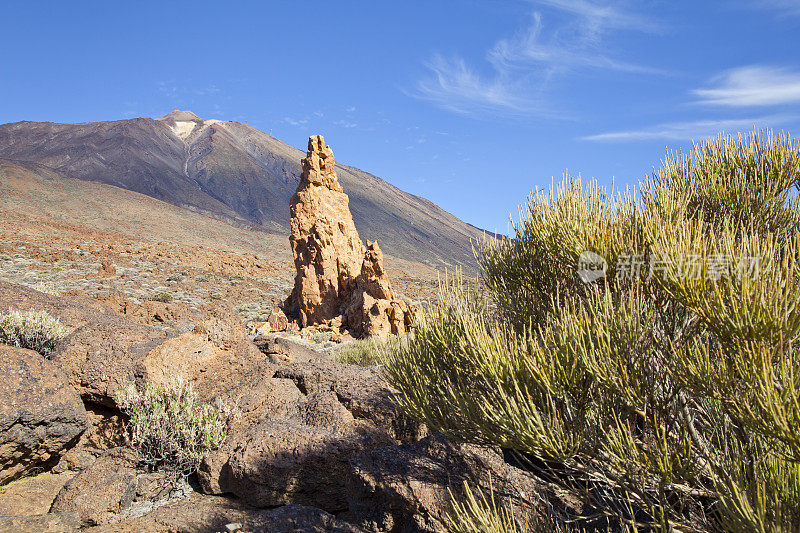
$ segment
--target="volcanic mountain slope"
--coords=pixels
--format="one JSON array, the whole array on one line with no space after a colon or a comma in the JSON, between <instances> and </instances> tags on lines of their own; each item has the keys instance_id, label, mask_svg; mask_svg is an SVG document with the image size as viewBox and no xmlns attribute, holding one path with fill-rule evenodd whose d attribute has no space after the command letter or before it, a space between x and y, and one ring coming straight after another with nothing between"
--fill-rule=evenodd
<instances>
[{"instance_id":1,"label":"volcanic mountain slope","mask_svg":"<svg viewBox=\"0 0 800 533\"><path fill-rule=\"evenodd\" d=\"M72 124L22 122L0 125L0 158L12 161L35 163L56 171L63 176L101 182L127 189L236 225L288 235L288 205L299 181L302 152L259 130L243 123L203 119L188 111L176 111L158 119L140 118L118 121ZM379 178L356 168L337 164L338 179L350 197L350 207L361 239L378 240L383 249L394 256L421 261L434 267L464 267L469 271L474 269L471 242L483 237L483 232L459 219L427 200L400 190Z\"/></svg>"},{"instance_id":2,"label":"volcanic mountain slope","mask_svg":"<svg viewBox=\"0 0 800 533\"><path fill-rule=\"evenodd\" d=\"M272 300L267 310L285 300L292 288L295 269L288 238L284 235L251 230L234 226L129 190L96 182L64 177L53 171L32 163L16 164L0 160L0 280L31 285L43 280L56 283L58 290L71 290L94 283L98 265L104 259L133 270L116 280L122 284L132 282L138 292L134 297L146 299L154 295L138 284L136 271L144 268L140 260L163 262L170 270L159 282L186 269L198 268L209 277L208 287L217 281L222 281L222 288L216 287L226 297L218 302L267 305L258 294L269 293ZM386 267L398 291L416 301L428 301L433 295L438 273L433 267L387 255ZM59 270L33 265L31 260L59 263ZM232 276L243 281L234 287L242 293L229 294L234 285L225 283ZM82 263L89 271L69 271L75 261ZM254 280L261 280L256 293L247 290ZM130 287L119 286L113 290L129 292ZM109 286L94 288L108 293Z\"/></svg>"}]
</instances>

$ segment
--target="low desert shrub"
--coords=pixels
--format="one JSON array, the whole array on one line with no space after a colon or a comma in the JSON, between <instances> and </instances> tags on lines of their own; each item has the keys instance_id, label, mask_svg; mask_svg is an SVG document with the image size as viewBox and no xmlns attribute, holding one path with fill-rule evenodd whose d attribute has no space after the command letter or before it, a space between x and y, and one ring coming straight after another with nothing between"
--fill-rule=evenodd
<instances>
[{"instance_id":1,"label":"low desert shrub","mask_svg":"<svg viewBox=\"0 0 800 533\"><path fill-rule=\"evenodd\" d=\"M44 281L37 283L31 287L40 292L53 296L60 296L61 292L57 289L55 283L51 281Z\"/></svg>"},{"instance_id":2,"label":"low desert shrub","mask_svg":"<svg viewBox=\"0 0 800 533\"><path fill-rule=\"evenodd\" d=\"M455 277L442 284L439 306L424 318L411 341L392 350L383 364L405 410L435 430L462 441L500 446L535 473L584 504L586 522L613 530L722 531L800 531L800 209L796 195L800 171L800 146L787 136L754 133L737 139L725 137L696 146L688 156L668 156L658 172L636 191L610 191L569 178L548 193L535 193L521 213L513 239L486 241L477 251L493 313ZM468 501L460 516L481 532L480 507Z\"/></svg>"},{"instance_id":3,"label":"low desert shrub","mask_svg":"<svg viewBox=\"0 0 800 533\"><path fill-rule=\"evenodd\" d=\"M308 340L315 344L320 344L332 341L333 336L333 332L329 331L324 331L322 332L318 332L311 334L308 338Z\"/></svg>"},{"instance_id":4,"label":"low desert shrub","mask_svg":"<svg viewBox=\"0 0 800 533\"><path fill-rule=\"evenodd\" d=\"M170 292L164 291L155 294L151 299L154 301L165 303L171 303L174 299L173 295Z\"/></svg>"},{"instance_id":5,"label":"low desert shrub","mask_svg":"<svg viewBox=\"0 0 800 533\"><path fill-rule=\"evenodd\" d=\"M223 404L199 404L195 393L190 385L181 382L164 386L155 386L148 383L141 388L131 383L116 395L117 405L128 418L126 429L127 442L135 451L140 463L153 470L162 470L178 478L188 476L197 471L204 457L210 452L220 447L226 438L229 425L235 413L232 408Z\"/></svg>"},{"instance_id":6,"label":"low desert shrub","mask_svg":"<svg viewBox=\"0 0 800 533\"><path fill-rule=\"evenodd\" d=\"M353 341L346 343L337 350L336 355L337 360L342 363L368 367L381 364L381 355L384 349L384 343L372 338L366 338Z\"/></svg>"},{"instance_id":7,"label":"low desert shrub","mask_svg":"<svg viewBox=\"0 0 800 533\"><path fill-rule=\"evenodd\" d=\"M68 334L69 330L66 326L62 325L58 319L43 311L32 311L22 312L9 309L8 313L0 315L0 343L37 351L47 358L51 355L58 341Z\"/></svg>"}]
</instances>

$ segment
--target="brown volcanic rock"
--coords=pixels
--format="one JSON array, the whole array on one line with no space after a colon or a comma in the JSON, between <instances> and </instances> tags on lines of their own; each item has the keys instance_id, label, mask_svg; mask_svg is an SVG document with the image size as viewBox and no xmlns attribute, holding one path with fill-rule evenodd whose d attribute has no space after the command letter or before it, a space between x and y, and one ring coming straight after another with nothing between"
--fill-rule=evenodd
<instances>
[{"instance_id":1,"label":"brown volcanic rock","mask_svg":"<svg viewBox=\"0 0 800 533\"><path fill-rule=\"evenodd\" d=\"M289 505L275 509L267 510L255 509L235 499L194 493L190 497L163 505L142 516L88 529L93 533L118 533L165 532L181 533L238 531L252 533L359 533L363 531L319 509L300 505Z\"/></svg>"},{"instance_id":2,"label":"brown volcanic rock","mask_svg":"<svg viewBox=\"0 0 800 533\"><path fill-rule=\"evenodd\" d=\"M46 472L35 476L21 479L0 488L0 516L34 516L48 513L54 499L66 483L76 475L71 472L57 474Z\"/></svg>"},{"instance_id":3,"label":"brown volcanic rock","mask_svg":"<svg viewBox=\"0 0 800 533\"><path fill-rule=\"evenodd\" d=\"M134 379L137 365L153 349L169 337L166 332L136 323L121 316L99 303L86 298L71 296L67 298L48 295L21 285L0 282L0 309L12 308L22 311L39 310L48 312L74 331L59 342L51 359L53 364L65 372L70 383L85 400L113 406L113 398L119 387Z\"/></svg>"},{"instance_id":4,"label":"brown volcanic rock","mask_svg":"<svg viewBox=\"0 0 800 533\"><path fill-rule=\"evenodd\" d=\"M126 448L113 448L100 457L87 469L69 481L56 496L51 508L52 513L77 513L84 524L93 525L105 523L132 503L136 495L136 458L133 452Z\"/></svg>"},{"instance_id":5,"label":"brown volcanic rock","mask_svg":"<svg viewBox=\"0 0 800 533\"><path fill-rule=\"evenodd\" d=\"M436 434L414 443L365 451L352 458L351 478L348 484L349 516L355 524L372 531L413 532L436 532L445 530L445 517L451 505L451 494L458 501L465 500L464 483L466 482L476 496L493 494L500 506L510 505L519 523L533 524L540 520L544 509L544 497L558 505L563 505L546 485L533 476L507 464L498 449L451 442Z\"/></svg>"},{"instance_id":6,"label":"brown volcanic rock","mask_svg":"<svg viewBox=\"0 0 800 533\"><path fill-rule=\"evenodd\" d=\"M114 397L119 389L132 381L148 381L158 384L180 379L193 384L202 400L215 395L264 360L264 356L247 336L244 327L237 317L221 313L219 317L213 314L195 326L193 331L178 335L132 321L89 299L73 296L68 298L52 296L18 285L0 282L0 311L11 306L21 311L43 310L60 319L63 324L74 329L68 336L59 342L51 359L53 364L65 372L70 383L85 400L111 407L115 405Z\"/></svg>"},{"instance_id":7,"label":"brown volcanic rock","mask_svg":"<svg viewBox=\"0 0 800 533\"><path fill-rule=\"evenodd\" d=\"M258 533L362 533L363 530L340 520L328 513L316 508L300 505L288 505L277 509L254 514L243 523L243 531Z\"/></svg>"},{"instance_id":8,"label":"brown volcanic rock","mask_svg":"<svg viewBox=\"0 0 800 533\"><path fill-rule=\"evenodd\" d=\"M230 438L236 441L235 449L223 470L227 475L221 487L224 492L231 492L249 504L260 507L270 507L292 503L316 506L331 512L342 511L348 508L345 493L349 459L359 451L389 444L392 440L369 423L340 417L333 405L328 405L328 411L318 419L331 423L331 427L311 426L298 419L268 419ZM319 401L327 402L331 400L316 398L314 408L320 407Z\"/></svg>"},{"instance_id":9,"label":"brown volcanic rock","mask_svg":"<svg viewBox=\"0 0 800 533\"><path fill-rule=\"evenodd\" d=\"M168 339L169 335L165 332L138 324L117 315L101 316L97 320L77 329L61 342L52 358L54 363L65 371L71 383L86 400L110 406L114 406L114 398L118 390L136 378L136 371L149 352Z\"/></svg>"},{"instance_id":10,"label":"brown volcanic rock","mask_svg":"<svg viewBox=\"0 0 800 533\"><path fill-rule=\"evenodd\" d=\"M288 319L282 310L278 308L274 308L269 316L267 321L271 332L281 332L286 330L288 326Z\"/></svg>"},{"instance_id":11,"label":"brown volcanic rock","mask_svg":"<svg viewBox=\"0 0 800 533\"><path fill-rule=\"evenodd\" d=\"M332 391L322 391L304 396L289 379L269 379L256 390L242 398L243 414L235 423L222 447L205 458L199 472L199 480L204 491L217 494L232 493L249 504L260 507L271 507L293 503L317 506L328 511L346 510L345 488L349 459L359 451L387 445L395 442L387 432L368 420L355 419ZM260 398L254 393L268 391Z\"/></svg>"},{"instance_id":12,"label":"brown volcanic rock","mask_svg":"<svg viewBox=\"0 0 800 533\"><path fill-rule=\"evenodd\" d=\"M292 300L299 310L301 326L305 326L322 323L339 317L350 294L356 287L356 277L360 274L364 255L364 247L358 235L349 210L349 199L337 181L332 150L325 145L322 136L312 136L309 140L307 157L302 162L303 170L299 186L290 203L291 246L294 255L297 272Z\"/></svg>"},{"instance_id":13,"label":"brown volcanic rock","mask_svg":"<svg viewBox=\"0 0 800 533\"><path fill-rule=\"evenodd\" d=\"M239 378L236 384L218 398L239 408L239 415L235 420L222 447L210 453L203 461L198 476L203 492L218 494L231 493L251 505L266 507L295 503L316 506L332 513L348 508L345 496L350 458L361 451L418 438L423 430L405 417L392 400L391 393L381 379L376 370L341 364L318 354L315 361L300 352L297 357L308 361L275 366L265 366Z\"/></svg>"},{"instance_id":14,"label":"brown volcanic rock","mask_svg":"<svg viewBox=\"0 0 800 533\"><path fill-rule=\"evenodd\" d=\"M389 333L401 334L410 327L413 314L405 303L396 299L383 264L383 255L377 243L367 242L366 249L359 237L350 212L348 196L343 192L337 178L333 153L320 134L309 138L307 157L302 162L303 171L299 186L290 203L291 234L290 239L297 272L294 289L290 301L290 307L299 313L301 326L322 324L347 326L357 336L382 335Z\"/></svg>"},{"instance_id":15,"label":"brown volcanic rock","mask_svg":"<svg viewBox=\"0 0 800 533\"><path fill-rule=\"evenodd\" d=\"M416 316L416 309L396 298L383 265L383 254L377 242L372 243L368 240L361 271L356 281L357 289L351 294L349 304L344 312L345 321L353 332L358 336L381 336L387 333L400 334L410 331Z\"/></svg>"},{"instance_id":16,"label":"brown volcanic rock","mask_svg":"<svg viewBox=\"0 0 800 533\"><path fill-rule=\"evenodd\" d=\"M77 513L49 513L40 515L6 516L0 516L0 532L27 533L67 533L79 530L80 524L80 519Z\"/></svg>"},{"instance_id":17,"label":"brown volcanic rock","mask_svg":"<svg viewBox=\"0 0 800 533\"><path fill-rule=\"evenodd\" d=\"M79 396L69 385L64 374L37 352L0 345L0 374L3 378L0 382L0 483L4 483L22 475L35 468L52 464L70 447L75 443L87 427L87 415Z\"/></svg>"}]
</instances>

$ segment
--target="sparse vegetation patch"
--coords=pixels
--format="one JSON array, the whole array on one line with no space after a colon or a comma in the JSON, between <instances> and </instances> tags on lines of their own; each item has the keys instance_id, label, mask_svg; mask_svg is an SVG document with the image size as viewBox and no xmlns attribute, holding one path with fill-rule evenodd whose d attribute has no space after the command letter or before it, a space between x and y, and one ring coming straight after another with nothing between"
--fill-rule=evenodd
<instances>
[{"instance_id":1,"label":"sparse vegetation patch","mask_svg":"<svg viewBox=\"0 0 800 533\"><path fill-rule=\"evenodd\" d=\"M373 338L352 341L345 344L337 350L336 355L338 361L342 363L363 366L375 366L381 364L382 359L381 355L386 346L383 343Z\"/></svg>"},{"instance_id":2,"label":"sparse vegetation patch","mask_svg":"<svg viewBox=\"0 0 800 533\"><path fill-rule=\"evenodd\" d=\"M0 343L37 351L47 358L51 355L58 341L69 333L69 329L56 318L43 311L29 311L25 312L9 309L8 313L0 314Z\"/></svg>"},{"instance_id":3,"label":"sparse vegetation patch","mask_svg":"<svg viewBox=\"0 0 800 533\"><path fill-rule=\"evenodd\" d=\"M126 438L129 444L136 452L140 463L153 470L164 470L177 478L188 476L196 472L203 458L211 451L219 448L226 438L229 424L235 413L233 408L220 403L214 405L198 403L195 393L190 385L181 382L158 387L148 383L139 388L132 383L118 393L116 399L118 406L128 418Z\"/></svg>"},{"instance_id":4,"label":"sparse vegetation patch","mask_svg":"<svg viewBox=\"0 0 800 533\"><path fill-rule=\"evenodd\" d=\"M164 291L155 294L152 298L152 300L164 303L171 303L174 299L173 295L170 292Z\"/></svg>"}]
</instances>

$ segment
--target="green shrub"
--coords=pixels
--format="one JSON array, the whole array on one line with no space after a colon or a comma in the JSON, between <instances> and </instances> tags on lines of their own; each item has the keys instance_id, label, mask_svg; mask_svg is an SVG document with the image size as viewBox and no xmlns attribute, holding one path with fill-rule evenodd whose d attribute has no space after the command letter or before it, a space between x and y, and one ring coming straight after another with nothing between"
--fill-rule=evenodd
<instances>
[{"instance_id":1,"label":"green shrub","mask_svg":"<svg viewBox=\"0 0 800 533\"><path fill-rule=\"evenodd\" d=\"M166 291L161 292L157 293L151 298L152 300L164 303L168 303L173 302L174 298L172 294Z\"/></svg>"},{"instance_id":2,"label":"green shrub","mask_svg":"<svg viewBox=\"0 0 800 533\"><path fill-rule=\"evenodd\" d=\"M22 312L9 309L8 314L0 314L0 343L37 351L47 358L51 355L58 341L68 334L69 330L55 318L43 311L34 311Z\"/></svg>"},{"instance_id":3,"label":"green shrub","mask_svg":"<svg viewBox=\"0 0 800 533\"><path fill-rule=\"evenodd\" d=\"M786 136L752 134L740 139L725 137L696 146L689 156L668 156L659 171L636 191L610 191L569 178L547 194L533 194L515 227L515 239L484 242L477 252L494 314L455 277L442 284L440 306L422 320L413 339L387 356L385 363L390 383L400 391L403 408L434 430L464 441L502 446L540 475L584 502L586 515L605 517L611 529L794 531L800 530L800 208L792 193L800 178L800 147ZM589 282L581 271L585 252L594 252L607 262L604 274Z\"/></svg>"},{"instance_id":4,"label":"green shrub","mask_svg":"<svg viewBox=\"0 0 800 533\"><path fill-rule=\"evenodd\" d=\"M514 517L511 507L497 506L493 492L487 497L480 492L477 498L466 482L464 485L465 497L463 501L454 497L451 492L451 508L445 518L446 528L452 533L525 533L527 524L519 527Z\"/></svg>"},{"instance_id":5,"label":"green shrub","mask_svg":"<svg viewBox=\"0 0 800 533\"><path fill-rule=\"evenodd\" d=\"M329 331L325 331L321 332L317 332L310 335L309 339L312 343L319 344L331 341L333 337L333 332Z\"/></svg>"},{"instance_id":6,"label":"green shrub","mask_svg":"<svg viewBox=\"0 0 800 533\"><path fill-rule=\"evenodd\" d=\"M181 382L164 386L154 386L148 383L139 389L132 383L117 393L116 402L122 412L128 417L126 437L129 444L136 452L139 462L151 469L160 469L177 477L188 476L197 471L204 457L210 452L220 447L226 438L229 425L234 415L233 409L221 403L200 405L191 386Z\"/></svg>"},{"instance_id":7,"label":"green shrub","mask_svg":"<svg viewBox=\"0 0 800 533\"><path fill-rule=\"evenodd\" d=\"M346 364L352 364L362 366L375 366L381 364L381 354L384 349L384 344L371 337L366 339L361 339L349 342L341 346L336 352L336 357L339 362Z\"/></svg>"},{"instance_id":8,"label":"green shrub","mask_svg":"<svg viewBox=\"0 0 800 533\"><path fill-rule=\"evenodd\" d=\"M57 289L55 283L51 281L48 282L44 281L36 284L30 287L40 292L53 296L60 296L61 292Z\"/></svg>"}]
</instances>

